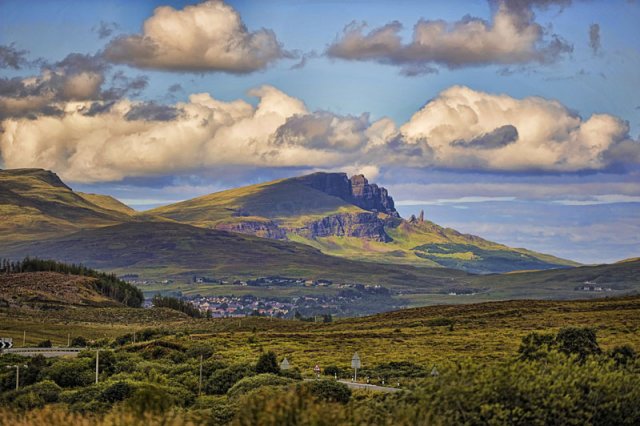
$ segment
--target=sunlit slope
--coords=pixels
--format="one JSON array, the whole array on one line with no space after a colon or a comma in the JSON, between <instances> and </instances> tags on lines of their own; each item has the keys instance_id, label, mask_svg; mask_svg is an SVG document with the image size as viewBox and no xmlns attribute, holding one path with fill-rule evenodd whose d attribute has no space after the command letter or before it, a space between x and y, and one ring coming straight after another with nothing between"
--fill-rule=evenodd
<instances>
[{"instance_id":1,"label":"sunlit slope","mask_svg":"<svg viewBox=\"0 0 640 426\"><path fill-rule=\"evenodd\" d=\"M324 253L351 259L394 264L453 268L475 273L488 273L557 268L577 265L577 263L524 249L513 248L437 225L426 220L409 221L382 213L374 214L350 203L347 199L334 196L304 184L304 180L315 175L284 179L220 192L148 211L147 213L200 227L224 229L270 238L287 239L317 248ZM385 238L372 238L360 235L356 232L349 233L354 227L361 230L360 234L377 236L382 234ZM312 232L320 227L332 227L329 232ZM362 212L371 216L363 219Z\"/></svg>"},{"instance_id":2,"label":"sunlit slope","mask_svg":"<svg viewBox=\"0 0 640 426\"><path fill-rule=\"evenodd\" d=\"M275 181L237 188L211 194L147 211L146 213L172 219L182 223L186 223L198 226L213 227L222 223L257 220L258 221L274 221L280 224L289 225L323 217L342 212L362 212L363 210L337 197L326 194L301 183L294 179L284 179Z\"/></svg>"},{"instance_id":3,"label":"sunlit slope","mask_svg":"<svg viewBox=\"0 0 640 426\"><path fill-rule=\"evenodd\" d=\"M32 240L71 233L79 229L110 225L132 219L121 207L114 209L114 201L107 205L103 202L97 203L74 192L58 178L56 174L40 169L16 169L14 170L0 170L0 240L3 245L12 241Z\"/></svg>"},{"instance_id":4,"label":"sunlit slope","mask_svg":"<svg viewBox=\"0 0 640 426\"><path fill-rule=\"evenodd\" d=\"M137 214L135 210L111 196L99 194L75 192L80 196L86 200L104 209L111 210L116 212L123 213L128 215L132 215Z\"/></svg>"},{"instance_id":5,"label":"sunlit slope","mask_svg":"<svg viewBox=\"0 0 640 426\"><path fill-rule=\"evenodd\" d=\"M385 230L393 240L385 243L354 238L336 237L309 239L293 236L293 240L311 245L328 254L362 260L380 262L454 268L474 273L503 272L518 270L531 270L546 269L579 265L571 261L519 248L513 248L469 234L463 234L451 228L445 228L428 221L411 223L403 220L397 222L396 226L386 226Z\"/></svg>"}]
</instances>

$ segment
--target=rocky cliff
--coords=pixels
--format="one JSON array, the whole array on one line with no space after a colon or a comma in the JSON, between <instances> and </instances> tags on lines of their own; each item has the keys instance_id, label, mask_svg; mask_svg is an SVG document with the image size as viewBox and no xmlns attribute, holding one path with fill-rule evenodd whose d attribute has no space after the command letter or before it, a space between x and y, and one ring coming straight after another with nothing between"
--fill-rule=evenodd
<instances>
[{"instance_id":1,"label":"rocky cliff","mask_svg":"<svg viewBox=\"0 0 640 426\"><path fill-rule=\"evenodd\" d=\"M325 217L319 220L308 223L303 228L288 229L287 232L297 234L306 238L310 238L336 236L342 236L362 238L384 242L393 241L385 231L385 222L378 217L376 213L362 212L364 213L346 213L333 215Z\"/></svg>"},{"instance_id":2,"label":"rocky cliff","mask_svg":"<svg viewBox=\"0 0 640 426\"><path fill-rule=\"evenodd\" d=\"M336 196L365 210L387 214L393 217L400 217L394 206L394 201L385 188L379 187L375 184L369 184L368 180L362 175L355 175L349 179L346 173L327 173L320 172L297 178L300 182L313 188L321 191L329 195Z\"/></svg>"},{"instance_id":3,"label":"rocky cliff","mask_svg":"<svg viewBox=\"0 0 640 426\"><path fill-rule=\"evenodd\" d=\"M215 226L216 229L252 235L264 238L283 240L287 239L286 231L273 222L271 221L266 222L247 220L247 221L228 223L221 223Z\"/></svg>"}]
</instances>

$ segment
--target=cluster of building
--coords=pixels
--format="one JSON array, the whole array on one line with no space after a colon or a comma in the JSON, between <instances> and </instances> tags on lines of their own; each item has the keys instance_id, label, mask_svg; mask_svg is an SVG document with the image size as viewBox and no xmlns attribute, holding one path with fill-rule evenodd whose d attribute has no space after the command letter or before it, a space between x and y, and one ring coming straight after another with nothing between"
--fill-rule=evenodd
<instances>
[{"instance_id":1,"label":"cluster of building","mask_svg":"<svg viewBox=\"0 0 640 426\"><path fill-rule=\"evenodd\" d=\"M291 315L293 310L293 303L254 297L255 296L195 296L186 299L197 307L201 312L206 313L215 318L228 317L242 317L254 315L280 317L286 317Z\"/></svg>"}]
</instances>

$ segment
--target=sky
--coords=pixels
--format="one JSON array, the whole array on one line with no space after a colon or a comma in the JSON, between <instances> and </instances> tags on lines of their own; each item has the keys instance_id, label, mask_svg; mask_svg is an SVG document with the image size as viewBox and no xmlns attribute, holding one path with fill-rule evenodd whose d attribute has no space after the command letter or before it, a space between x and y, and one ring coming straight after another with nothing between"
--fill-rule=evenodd
<instances>
[{"instance_id":1,"label":"sky","mask_svg":"<svg viewBox=\"0 0 640 426\"><path fill-rule=\"evenodd\" d=\"M0 6L0 168L39 167L52 170L76 190L109 194L140 210L224 189L322 170L361 173L389 190L404 217L423 209L428 220L513 246L528 248L587 263L611 262L640 254L640 1L515 0L439 1L280 0L250 1L0 1Z\"/></svg>"}]
</instances>

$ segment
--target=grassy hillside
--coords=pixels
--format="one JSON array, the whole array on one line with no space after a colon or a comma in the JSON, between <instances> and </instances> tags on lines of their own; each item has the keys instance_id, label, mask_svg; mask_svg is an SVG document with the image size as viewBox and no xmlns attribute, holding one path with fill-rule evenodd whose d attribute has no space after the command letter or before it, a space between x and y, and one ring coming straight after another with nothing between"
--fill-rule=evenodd
<instances>
[{"instance_id":1,"label":"grassy hillside","mask_svg":"<svg viewBox=\"0 0 640 426\"><path fill-rule=\"evenodd\" d=\"M290 225L301 224L308 220L317 219L333 214L345 212L359 212L363 210L337 197L331 196L301 183L294 179L283 179L275 181L223 191L147 211L146 213L169 218L182 223L212 228L222 223L256 220L275 220L278 224Z\"/></svg>"},{"instance_id":2,"label":"grassy hillside","mask_svg":"<svg viewBox=\"0 0 640 426\"><path fill-rule=\"evenodd\" d=\"M124 212L122 207L114 208L115 202L106 203L103 197L86 198L74 192L59 179L54 173L39 169L18 169L14 170L0 170L0 245L13 241L36 240L70 233L82 229L110 225L131 219L129 214Z\"/></svg>"},{"instance_id":3,"label":"grassy hillside","mask_svg":"<svg viewBox=\"0 0 640 426\"><path fill-rule=\"evenodd\" d=\"M132 215L136 213L136 211L130 207L111 196L98 194L89 193L75 192L80 196L86 200L102 208L129 215Z\"/></svg>"},{"instance_id":4,"label":"grassy hillside","mask_svg":"<svg viewBox=\"0 0 640 426\"><path fill-rule=\"evenodd\" d=\"M151 278L183 277L188 278L197 273L232 279L244 279L272 275L317 279L321 278L355 283L382 284L394 288L417 289L438 289L448 284L454 279L464 281L467 274L459 271L436 268L420 268L396 265L381 265L354 261L326 255L311 247L291 242L273 240L168 222L133 222L113 226L83 231L55 239L14 245L5 251L5 255L14 258L34 256L84 264L91 267L126 273L139 273Z\"/></svg>"},{"instance_id":5,"label":"grassy hillside","mask_svg":"<svg viewBox=\"0 0 640 426\"><path fill-rule=\"evenodd\" d=\"M327 254L353 259L394 264L455 268L474 273L503 272L518 270L545 269L570 266L577 266L574 262L522 249L516 249L488 241L476 236L460 233L452 229L443 228L429 221L410 222L380 215L385 221L384 229L393 241L383 242L361 237L335 235L326 237L310 236L295 231L323 218L340 213L358 213L364 210L337 197L332 196L304 184L297 178L274 181L220 192L148 211L147 213L202 227L213 228L242 223L249 224L242 231L265 237L265 231L256 232L256 224L264 224L285 229L290 240L312 246Z\"/></svg>"}]
</instances>

